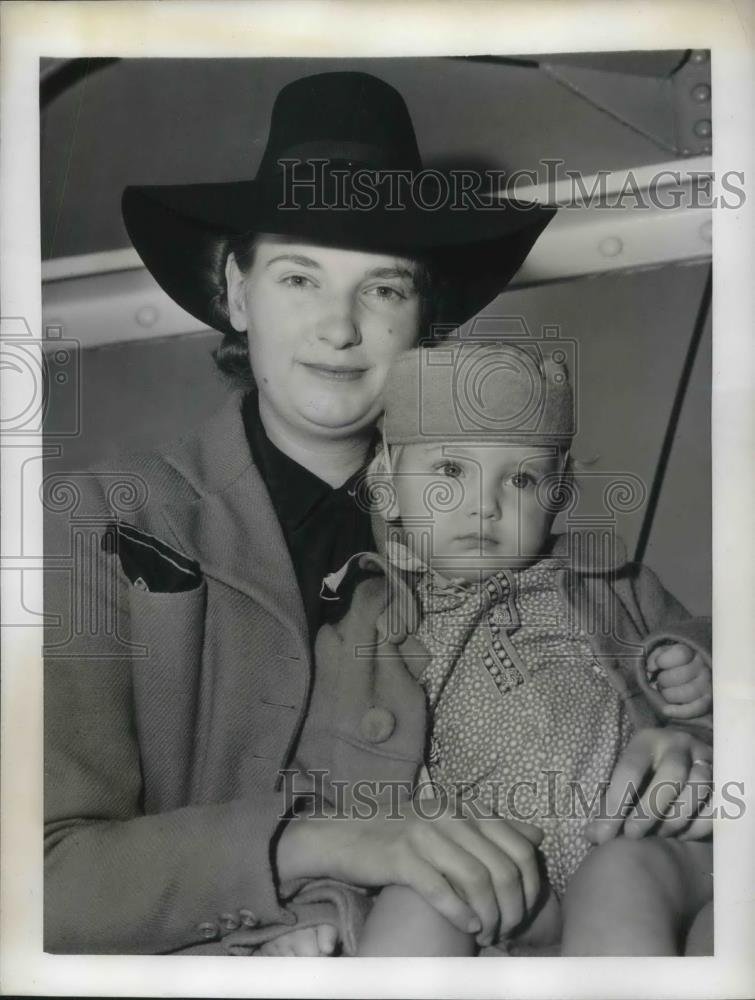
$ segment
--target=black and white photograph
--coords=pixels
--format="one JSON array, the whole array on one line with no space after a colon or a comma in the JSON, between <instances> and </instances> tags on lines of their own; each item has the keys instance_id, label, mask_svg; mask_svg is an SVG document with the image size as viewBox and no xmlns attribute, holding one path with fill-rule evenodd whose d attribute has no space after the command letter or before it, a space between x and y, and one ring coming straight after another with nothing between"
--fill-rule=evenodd
<instances>
[{"instance_id":1,"label":"black and white photograph","mask_svg":"<svg viewBox=\"0 0 755 1000\"><path fill-rule=\"evenodd\" d=\"M737 4L721 4L730 21L690 31L638 31L626 5L568 4L573 30L529 32L520 4L441 5L434 23L426 5L329 4L59 4L71 32L58 44L2 5L11 40L3 54L6 131L33 115L26 179L3 139L3 583L4 928L3 989L28 995L426 995L623 996L749 996L753 863L746 849L752 740L752 407L752 218L744 93L718 92L752 64L752 37L731 41ZM602 45L578 27L600 10L607 27ZM348 42L371 23L375 50ZM433 44L417 47L415 31L436 24ZM34 754L15 767L26 738Z\"/></svg>"}]
</instances>

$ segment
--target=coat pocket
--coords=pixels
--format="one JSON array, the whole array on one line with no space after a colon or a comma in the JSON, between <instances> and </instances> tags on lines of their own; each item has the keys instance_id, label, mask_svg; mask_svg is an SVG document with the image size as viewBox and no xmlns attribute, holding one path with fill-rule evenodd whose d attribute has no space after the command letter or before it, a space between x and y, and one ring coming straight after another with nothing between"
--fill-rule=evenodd
<instances>
[{"instance_id":1,"label":"coat pocket","mask_svg":"<svg viewBox=\"0 0 755 1000\"><path fill-rule=\"evenodd\" d=\"M172 593L152 592L129 586L131 639L142 648L132 661L134 707L144 785L144 810L149 813L178 807L187 803L193 770L207 598L207 583L203 578L193 590Z\"/></svg>"}]
</instances>

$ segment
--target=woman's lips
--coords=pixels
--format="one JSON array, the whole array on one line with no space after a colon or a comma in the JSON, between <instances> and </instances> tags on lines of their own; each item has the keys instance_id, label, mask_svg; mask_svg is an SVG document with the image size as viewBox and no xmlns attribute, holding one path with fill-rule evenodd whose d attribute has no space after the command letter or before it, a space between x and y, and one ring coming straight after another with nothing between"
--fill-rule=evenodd
<instances>
[{"instance_id":1,"label":"woman's lips","mask_svg":"<svg viewBox=\"0 0 755 1000\"><path fill-rule=\"evenodd\" d=\"M300 362L303 367L319 377L332 381L353 381L357 380L363 376L367 369L354 366L349 366Z\"/></svg>"}]
</instances>

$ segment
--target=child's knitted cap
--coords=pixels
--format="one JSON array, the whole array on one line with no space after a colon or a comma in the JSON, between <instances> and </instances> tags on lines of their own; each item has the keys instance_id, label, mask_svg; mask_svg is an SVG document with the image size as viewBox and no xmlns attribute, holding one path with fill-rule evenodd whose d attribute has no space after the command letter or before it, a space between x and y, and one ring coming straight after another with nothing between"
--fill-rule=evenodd
<instances>
[{"instance_id":1,"label":"child's knitted cap","mask_svg":"<svg viewBox=\"0 0 755 1000\"><path fill-rule=\"evenodd\" d=\"M426 443L471 437L520 444L569 446L576 429L573 394L563 352L557 343L527 343L488 339L484 341L448 341L420 347L403 353L394 361L387 378L384 394L385 406L384 437L387 444Z\"/></svg>"}]
</instances>

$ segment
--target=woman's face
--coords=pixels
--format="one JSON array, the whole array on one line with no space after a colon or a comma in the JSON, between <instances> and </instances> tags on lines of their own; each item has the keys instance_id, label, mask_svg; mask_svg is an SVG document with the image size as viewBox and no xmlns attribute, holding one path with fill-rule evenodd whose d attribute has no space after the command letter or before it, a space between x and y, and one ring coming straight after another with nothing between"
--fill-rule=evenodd
<instances>
[{"instance_id":1,"label":"woman's face","mask_svg":"<svg viewBox=\"0 0 755 1000\"><path fill-rule=\"evenodd\" d=\"M420 298L415 286L415 262L394 256L295 243L272 236L259 239L251 269L244 275L231 255L226 271L230 320L237 331L247 331L251 367L259 392L260 412L268 433L272 422L280 431L331 439L357 436L376 421L382 409L382 391L388 368L397 354L415 345L419 334Z\"/></svg>"}]
</instances>

